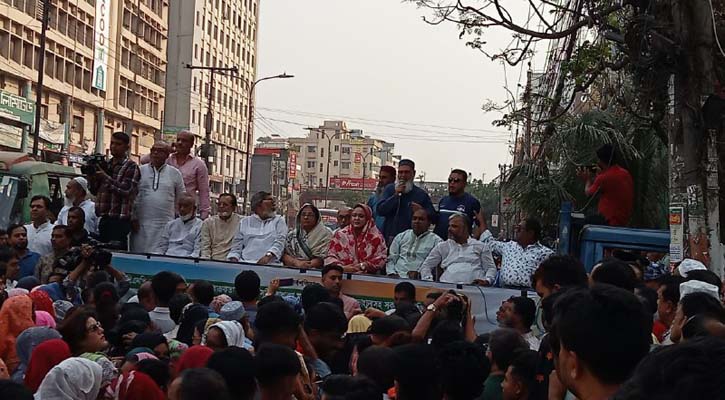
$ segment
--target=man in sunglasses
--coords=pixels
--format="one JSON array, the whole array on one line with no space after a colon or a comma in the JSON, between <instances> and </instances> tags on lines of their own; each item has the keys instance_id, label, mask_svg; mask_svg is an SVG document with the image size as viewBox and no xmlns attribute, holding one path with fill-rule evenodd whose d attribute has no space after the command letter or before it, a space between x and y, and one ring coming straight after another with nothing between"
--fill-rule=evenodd
<instances>
[{"instance_id":1,"label":"man in sunglasses","mask_svg":"<svg viewBox=\"0 0 725 400\"><path fill-rule=\"evenodd\" d=\"M476 221L476 215L481 209L480 202L470 194L466 192L467 180L468 174L464 171L460 169L453 169L449 175L448 182L449 195L442 198L439 204L439 211L437 215L434 232L445 241L448 237L448 222L451 215L458 213L466 215L469 221Z\"/></svg>"}]
</instances>

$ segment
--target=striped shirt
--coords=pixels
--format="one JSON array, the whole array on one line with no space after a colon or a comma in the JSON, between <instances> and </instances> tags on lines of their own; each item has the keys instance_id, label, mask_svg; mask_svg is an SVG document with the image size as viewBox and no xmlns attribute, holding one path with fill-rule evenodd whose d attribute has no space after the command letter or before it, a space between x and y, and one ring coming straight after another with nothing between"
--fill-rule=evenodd
<instances>
[{"instance_id":1,"label":"striped shirt","mask_svg":"<svg viewBox=\"0 0 725 400\"><path fill-rule=\"evenodd\" d=\"M90 190L96 197L96 215L99 217L113 217L123 219L130 219L132 211L132 207L133 201L137 192L140 178L140 171L138 165L133 161L127 158L119 161L115 158L111 159L112 173L108 175L112 178L103 180L93 179Z\"/></svg>"}]
</instances>

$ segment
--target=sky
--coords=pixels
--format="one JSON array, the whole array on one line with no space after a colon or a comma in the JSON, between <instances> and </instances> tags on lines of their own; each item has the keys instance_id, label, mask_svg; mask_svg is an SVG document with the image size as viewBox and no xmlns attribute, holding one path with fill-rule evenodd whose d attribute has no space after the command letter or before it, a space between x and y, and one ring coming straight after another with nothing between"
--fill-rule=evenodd
<instances>
[{"instance_id":1,"label":"sky","mask_svg":"<svg viewBox=\"0 0 725 400\"><path fill-rule=\"evenodd\" d=\"M502 64L491 61L478 51L467 47L452 22L433 26L421 20L428 13L411 3L393 0L261 0L258 39L258 78L283 73L294 74L296 78L265 81L256 86L256 108L255 124L256 138L276 133L288 137L305 135L304 127L317 127L326 119L341 119L347 121L348 129L363 129L364 134L395 143L395 153L416 161L418 174L425 173L427 181L444 181L452 168L461 168L488 182L499 174L498 164L512 162L508 144L513 140L512 132L490 124L501 114L484 112L481 108L487 98L501 103L507 97L504 88L507 76L510 89L515 91L517 78L525 79L526 69L508 67L506 75ZM486 39L491 50L503 48L511 41L510 33L501 30L490 32ZM513 5L511 13L526 12L526 5Z\"/></svg>"}]
</instances>

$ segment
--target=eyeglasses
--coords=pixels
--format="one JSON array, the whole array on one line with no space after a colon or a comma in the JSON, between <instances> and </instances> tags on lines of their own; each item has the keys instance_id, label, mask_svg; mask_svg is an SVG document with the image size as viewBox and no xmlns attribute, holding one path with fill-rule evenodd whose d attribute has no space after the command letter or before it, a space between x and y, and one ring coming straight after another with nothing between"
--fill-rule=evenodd
<instances>
[{"instance_id":1,"label":"eyeglasses","mask_svg":"<svg viewBox=\"0 0 725 400\"><path fill-rule=\"evenodd\" d=\"M458 178L449 178L448 181L450 183L458 183L463 181L462 179Z\"/></svg>"},{"instance_id":2,"label":"eyeglasses","mask_svg":"<svg viewBox=\"0 0 725 400\"><path fill-rule=\"evenodd\" d=\"M102 326L100 322L96 322L93 326L92 324L91 326L86 328L88 332L97 332L102 329Z\"/></svg>"}]
</instances>

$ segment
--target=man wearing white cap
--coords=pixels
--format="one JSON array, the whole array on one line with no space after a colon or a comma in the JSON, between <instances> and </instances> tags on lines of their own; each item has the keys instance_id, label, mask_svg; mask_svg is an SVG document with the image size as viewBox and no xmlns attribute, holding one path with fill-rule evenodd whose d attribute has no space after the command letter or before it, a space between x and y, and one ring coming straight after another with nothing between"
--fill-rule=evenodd
<instances>
[{"instance_id":1,"label":"man wearing white cap","mask_svg":"<svg viewBox=\"0 0 725 400\"><path fill-rule=\"evenodd\" d=\"M95 234L98 233L98 218L95 212L95 203L91 200L87 198L88 194L88 181L83 177L77 177L67 182L65 193L65 204L59 213L56 225L68 225L68 213L70 209L75 206L83 209L85 216L85 222L84 227L87 232Z\"/></svg>"},{"instance_id":2,"label":"man wearing white cap","mask_svg":"<svg viewBox=\"0 0 725 400\"><path fill-rule=\"evenodd\" d=\"M676 274L683 277L683 278L687 278L689 272L697 270L707 270L706 266L702 262L689 258L685 258L679 265L675 270Z\"/></svg>"}]
</instances>

